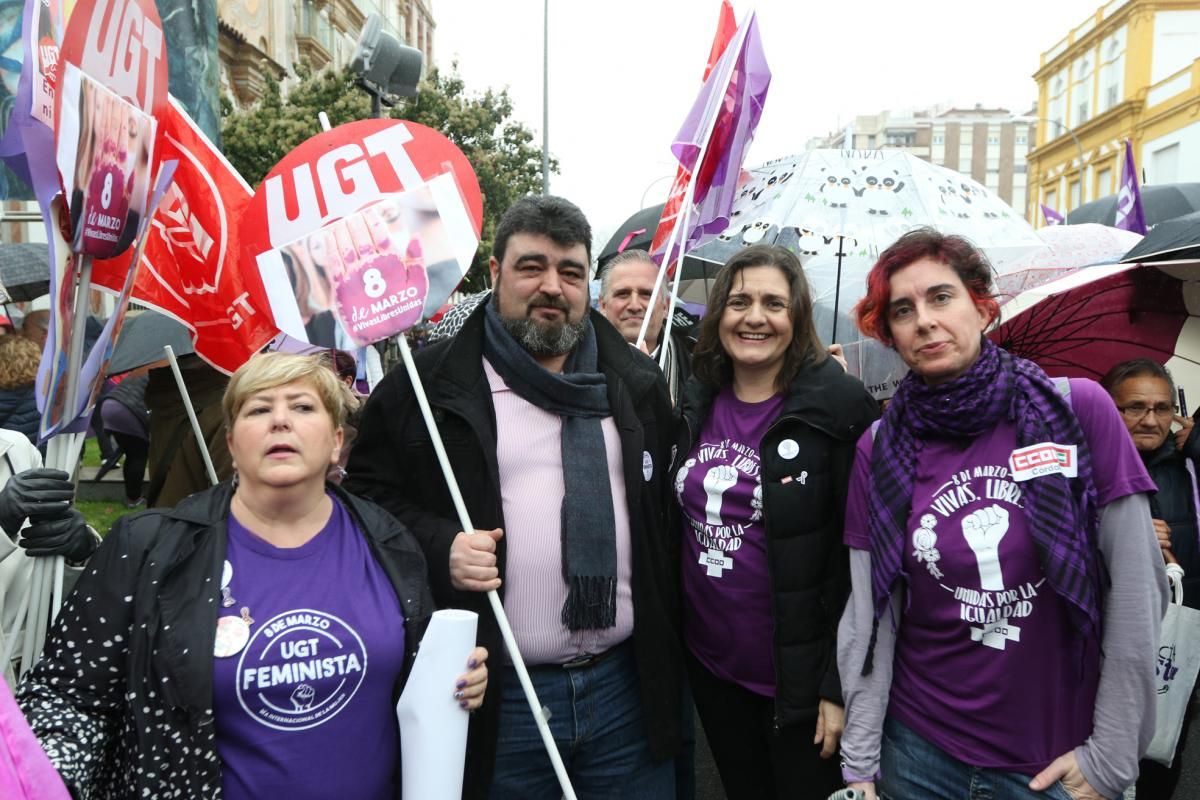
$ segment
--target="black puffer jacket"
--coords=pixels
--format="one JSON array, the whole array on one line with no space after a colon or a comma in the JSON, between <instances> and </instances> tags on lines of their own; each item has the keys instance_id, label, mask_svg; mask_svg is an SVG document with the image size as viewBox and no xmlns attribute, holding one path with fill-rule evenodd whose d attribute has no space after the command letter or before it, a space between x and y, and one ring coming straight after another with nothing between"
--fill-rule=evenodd
<instances>
[{"instance_id":1,"label":"black puffer jacket","mask_svg":"<svg viewBox=\"0 0 1200 800\"><path fill-rule=\"evenodd\" d=\"M857 379L849 375L831 358L805 368L791 384L780 413L759 444L764 517L774 616L774 654L776 677L776 724L782 726L815 720L819 698L843 703L836 661L836 631L849 591L849 564L843 534L847 490L857 439L879 415L878 405ZM694 378L685 386L681 425L672 476L688 456L709 413L717 391ZM791 439L799 447L783 449L799 453L788 460L780 453L780 442ZM682 524L677 505L672 524L677 543Z\"/></svg>"},{"instance_id":2,"label":"black puffer jacket","mask_svg":"<svg viewBox=\"0 0 1200 800\"><path fill-rule=\"evenodd\" d=\"M226 549L231 487L227 482L187 498L173 509L153 510L120 519L81 576L46 643L42 659L18 688L18 702L47 754L75 796L84 800L173 797L214 800L221 796L220 764L216 749L213 713L213 656L220 582ZM351 514L400 599L405 617L405 664L393 694L398 698L433 610L422 553L409 532L379 507L332 487Z\"/></svg>"},{"instance_id":3,"label":"black puffer jacket","mask_svg":"<svg viewBox=\"0 0 1200 800\"><path fill-rule=\"evenodd\" d=\"M34 385L30 383L28 387L0 390L0 428L16 431L25 434L35 445L41 415L38 411L34 391Z\"/></svg>"},{"instance_id":4,"label":"black puffer jacket","mask_svg":"<svg viewBox=\"0 0 1200 800\"><path fill-rule=\"evenodd\" d=\"M146 404L145 397L149 381L149 375L145 375L137 377L125 379L111 390L104 398L104 402L117 402L126 407L141 423L147 434L146 438L149 437L150 414Z\"/></svg>"},{"instance_id":5,"label":"black puffer jacket","mask_svg":"<svg viewBox=\"0 0 1200 800\"><path fill-rule=\"evenodd\" d=\"M1177 449L1174 434L1169 434L1159 449L1151 453L1141 453L1143 461L1158 490L1151 498L1151 507L1153 516L1166 522L1171 532L1172 552L1185 572L1184 583L1184 604L1193 608L1200 608L1200 532L1195 504L1195 487L1193 475L1189 474L1188 465L1190 460L1194 471L1200 456L1200 426L1196 426L1181 451Z\"/></svg>"}]
</instances>

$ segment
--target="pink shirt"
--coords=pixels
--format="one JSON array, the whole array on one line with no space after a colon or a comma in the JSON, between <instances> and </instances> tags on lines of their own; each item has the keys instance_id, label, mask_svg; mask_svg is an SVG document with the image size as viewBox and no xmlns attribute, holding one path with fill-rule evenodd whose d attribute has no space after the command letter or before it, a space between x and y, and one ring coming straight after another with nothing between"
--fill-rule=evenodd
<instances>
[{"instance_id":1,"label":"pink shirt","mask_svg":"<svg viewBox=\"0 0 1200 800\"><path fill-rule=\"evenodd\" d=\"M580 655L600 653L626 640L634 631L631 586L632 567L629 522L619 433L611 416L602 420L613 503L618 570L616 624L613 628L570 631L561 623L561 610L569 594L562 570L561 507L564 495L561 450L561 417L535 406L513 392L485 359L484 368L489 382L496 419L498 461L507 551L505 573L504 607L523 658L531 665L564 663Z\"/></svg>"}]
</instances>

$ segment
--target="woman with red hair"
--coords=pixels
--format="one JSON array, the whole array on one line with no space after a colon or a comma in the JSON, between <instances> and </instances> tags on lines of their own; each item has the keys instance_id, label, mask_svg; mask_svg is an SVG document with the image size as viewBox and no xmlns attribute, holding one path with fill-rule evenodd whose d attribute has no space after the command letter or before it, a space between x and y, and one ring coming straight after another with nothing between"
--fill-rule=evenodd
<instances>
[{"instance_id":1,"label":"woman with red hair","mask_svg":"<svg viewBox=\"0 0 1200 800\"><path fill-rule=\"evenodd\" d=\"M894 800L960 800L968 797L1086 799L1118 797L1137 778L1137 761L1154 734L1154 657L1167 592L1145 493L1154 491L1111 400L1092 380L1052 380L1039 367L997 348L983 336L998 314L990 264L969 241L925 228L907 233L883 253L868 277L868 292L856 309L860 329L895 349L910 369L880 422L861 437L849 490L844 539L851 550L852 593L839 629L839 662L848 719L842 743L843 777L849 785Z\"/></svg>"}]
</instances>

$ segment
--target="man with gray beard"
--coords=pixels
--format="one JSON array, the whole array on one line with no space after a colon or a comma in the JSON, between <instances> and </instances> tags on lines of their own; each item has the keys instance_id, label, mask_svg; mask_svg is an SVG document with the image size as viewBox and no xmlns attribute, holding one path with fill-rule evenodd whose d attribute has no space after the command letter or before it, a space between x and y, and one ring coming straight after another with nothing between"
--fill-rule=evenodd
<instances>
[{"instance_id":1,"label":"man with gray beard","mask_svg":"<svg viewBox=\"0 0 1200 800\"><path fill-rule=\"evenodd\" d=\"M591 229L579 208L558 197L527 197L514 204L498 223L490 266L494 294L467 318L457 336L418 352L416 363L476 532L462 532L406 371L393 369L370 396L347 468L346 488L375 500L407 525L422 543L438 605L465 608L480 613L479 641L494 653L488 698L471 722L464 797L556 799L561 793L530 711L483 593L498 588L540 701L551 710L549 724L579 798L629 797L674 800L673 756L679 748L681 653L677 632L677 546L667 534L663 509L672 436L672 412L663 377L653 362L631 347L603 316L588 306Z\"/></svg>"}]
</instances>

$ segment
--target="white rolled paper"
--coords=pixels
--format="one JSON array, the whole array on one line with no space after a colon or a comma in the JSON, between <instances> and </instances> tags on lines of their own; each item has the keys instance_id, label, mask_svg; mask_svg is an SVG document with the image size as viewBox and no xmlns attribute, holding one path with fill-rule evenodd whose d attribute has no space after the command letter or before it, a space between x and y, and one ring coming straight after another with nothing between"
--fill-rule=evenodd
<instances>
[{"instance_id":1,"label":"white rolled paper","mask_svg":"<svg viewBox=\"0 0 1200 800\"><path fill-rule=\"evenodd\" d=\"M457 677L467 671L467 660L475 645L478 615L474 612L450 609L435 612L422 640L416 661L396 708L400 732L404 797L425 800L457 800L461 797L469 716L453 696Z\"/></svg>"}]
</instances>

